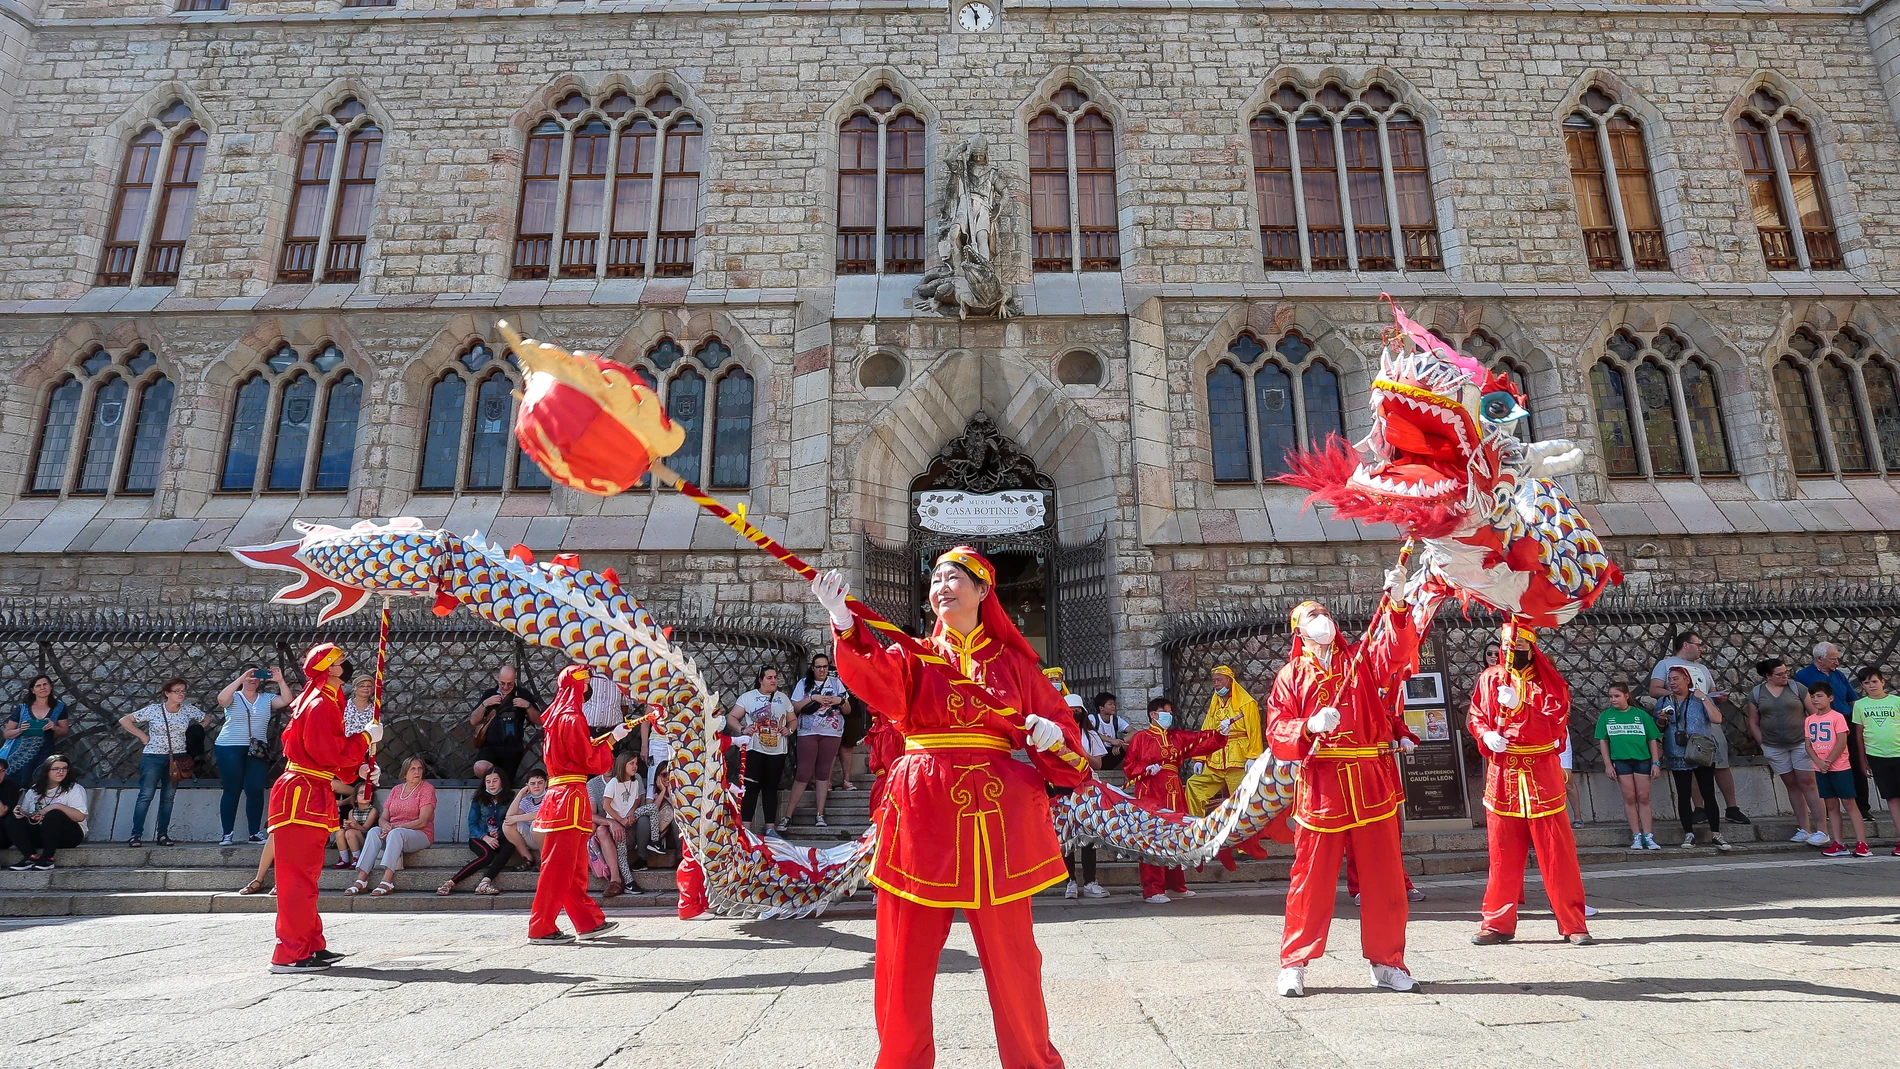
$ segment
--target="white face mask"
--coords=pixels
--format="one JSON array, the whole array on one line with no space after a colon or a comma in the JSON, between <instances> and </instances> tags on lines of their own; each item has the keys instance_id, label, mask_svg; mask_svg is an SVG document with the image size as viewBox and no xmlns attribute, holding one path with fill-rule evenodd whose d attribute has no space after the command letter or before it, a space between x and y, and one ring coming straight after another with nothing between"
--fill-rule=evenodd
<instances>
[{"instance_id":1,"label":"white face mask","mask_svg":"<svg viewBox=\"0 0 1900 1069\"><path fill-rule=\"evenodd\" d=\"M1155 719L1156 725L1165 730L1172 727L1173 719L1172 714L1165 711L1161 711L1156 714Z\"/></svg>"},{"instance_id":2,"label":"white face mask","mask_svg":"<svg viewBox=\"0 0 1900 1069\"><path fill-rule=\"evenodd\" d=\"M1316 615L1308 618L1301 624L1301 635L1305 640L1321 647L1331 646L1337 634L1336 624L1329 616Z\"/></svg>"}]
</instances>

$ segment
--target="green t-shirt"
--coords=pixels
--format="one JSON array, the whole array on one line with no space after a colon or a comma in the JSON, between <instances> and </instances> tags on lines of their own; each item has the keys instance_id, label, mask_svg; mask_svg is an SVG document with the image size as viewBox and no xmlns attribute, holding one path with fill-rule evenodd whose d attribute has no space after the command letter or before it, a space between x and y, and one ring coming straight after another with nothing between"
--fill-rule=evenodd
<instances>
[{"instance_id":1,"label":"green t-shirt","mask_svg":"<svg viewBox=\"0 0 1900 1069\"><path fill-rule=\"evenodd\" d=\"M1864 697L1855 702L1853 708L1853 722L1862 725L1864 747L1867 754L1887 758L1900 758L1900 695L1890 695L1880 699Z\"/></svg>"},{"instance_id":2,"label":"green t-shirt","mask_svg":"<svg viewBox=\"0 0 1900 1069\"><path fill-rule=\"evenodd\" d=\"M1611 761L1638 761L1651 759L1650 741L1661 737L1652 717L1640 707L1632 706L1622 710L1611 708L1600 711L1595 734L1596 739L1608 741Z\"/></svg>"}]
</instances>

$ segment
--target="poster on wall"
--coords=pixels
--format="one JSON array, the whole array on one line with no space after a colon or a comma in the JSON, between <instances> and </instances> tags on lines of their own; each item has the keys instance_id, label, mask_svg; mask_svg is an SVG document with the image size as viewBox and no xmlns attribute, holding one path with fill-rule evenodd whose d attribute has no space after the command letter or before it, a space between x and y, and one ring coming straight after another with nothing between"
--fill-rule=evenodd
<instances>
[{"instance_id":1,"label":"poster on wall","mask_svg":"<svg viewBox=\"0 0 1900 1069\"><path fill-rule=\"evenodd\" d=\"M1404 690L1404 715L1407 725L1420 741L1413 754L1401 756L1400 765L1405 784L1405 816L1411 821L1469 821L1469 813L1459 744L1451 722L1442 673L1421 671L1407 680Z\"/></svg>"}]
</instances>

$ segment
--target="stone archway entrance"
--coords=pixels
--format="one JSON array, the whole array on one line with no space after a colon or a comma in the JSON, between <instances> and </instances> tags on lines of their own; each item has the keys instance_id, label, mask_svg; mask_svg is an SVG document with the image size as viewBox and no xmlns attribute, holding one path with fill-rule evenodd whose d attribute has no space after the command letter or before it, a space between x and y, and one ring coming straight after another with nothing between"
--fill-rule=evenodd
<instances>
[{"instance_id":1,"label":"stone archway entrance","mask_svg":"<svg viewBox=\"0 0 1900 1069\"><path fill-rule=\"evenodd\" d=\"M1046 664L1063 666L1071 689L1086 695L1111 687L1112 663L1105 531L1078 545L1062 545L1056 540L1056 484L980 409L910 483L909 539L905 545L889 549L865 538L866 602L893 621L920 635L934 623L924 602L929 575L937 556L954 545L972 545L991 559L998 569L997 597Z\"/></svg>"}]
</instances>

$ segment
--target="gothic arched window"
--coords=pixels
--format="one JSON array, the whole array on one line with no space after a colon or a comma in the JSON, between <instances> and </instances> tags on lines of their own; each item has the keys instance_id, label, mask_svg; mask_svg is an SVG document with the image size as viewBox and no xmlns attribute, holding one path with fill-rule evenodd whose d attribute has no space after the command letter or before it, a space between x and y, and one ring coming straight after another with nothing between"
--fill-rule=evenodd
<instances>
[{"instance_id":1,"label":"gothic arched window","mask_svg":"<svg viewBox=\"0 0 1900 1069\"><path fill-rule=\"evenodd\" d=\"M302 355L284 343L242 378L237 388L219 489L228 492L342 492L350 488L362 396L362 382L337 346L328 344Z\"/></svg>"},{"instance_id":2,"label":"gothic arched window","mask_svg":"<svg viewBox=\"0 0 1900 1069\"><path fill-rule=\"evenodd\" d=\"M174 396L173 382L159 369L157 358L150 350L136 345L115 358L102 350L94 350L80 365L69 370L49 392L27 492L35 494L151 494L157 489Z\"/></svg>"},{"instance_id":3,"label":"gothic arched window","mask_svg":"<svg viewBox=\"0 0 1900 1069\"><path fill-rule=\"evenodd\" d=\"M1619 103L1600 87L1585 92L1576 111L1562 124L1589 264L1592 270L1667 270L1669 266L1663 227L1641 122L1626 104Z\"/></svg>"},{"instance_id":4,"label":"gothic arched window","mask_svg":"<svg viewBox=\"0 0 1900 1069\"><path fill-rule=\"evenodd\" d=\"M925 124L889 86L880 86L859 105L840 127L836 271L840 274L911 273L922 271L924 230Z\"/></svg>"},{"instance_id":5,"label":"gothic arched window","mask_svg":"<svg viewBox=\"0 0 1900 1069\"><path fill-rule=\"evenodd\" d=\"M573 91L530 131L524 157L520 210L511 276L518 279L550 278L550 264L557 276L580 278L690 276L696 241L703 130L674 93L662 86L638 104L624 91L600 92L593 98Z\"/></svg>"},{"instance_id":6,"label":"gothic arched window","mask_svg":"<svg viewBox=\"0 0 1900 1069\"><path fill-rule=\"evenodd\" d=\"M1813 138L1808 125L1771 88L1758 87L1734 125L1751 212L1757 226L1767 267L1774 270L1840 270L1844 265L1825 191Z\"/></svg>"},{"instance_id":7,"label":"gothic arched window","mask_svg":"<svg viewBox=\"0 0 1900 1069\"><path fill-rule=\"evenodd\" d=\"M1120 262L1113 124L1080 88L1068 82L1029 124L1030 204L1033 270L1044 272L1119 270Z\"/></svg>"},{"instance_id":8,"label":"gothic arched window","mask_svg":"<svg viewBox=\"0 0 1900 1069\"><path fill-rule=\"evenodd\" d=\"M686 481L723 488L747 488L752 482L752 434L757 384L725 343L715 337L702 341L689 356L675 340L662 337L633 368L659 391L670 419L684 430L684 443L665 463ZM649 480L643 479L639 486L649 486Z\"/></svg>"},{"instance_id":9,"label":"gothic arched window","mask_svg":"<svg viewBox=\"0 0 1900 1069\"><path fill-rule=\"evenodd\" d=\"M184 103L175 101L152 117L128 145L101 263L98 283L103 286L135 286L168 285L176 283L195 208L197 187L205 160L207 138Z\"/></svg>"},{"instance_id":10,"label":"gothic arched window","mask_svg":"<svg viewBox=\"0 0 1900 1069\"><path fill-rule=\"evenodd\" d=\"M478 338L428 387L429 404L418 483L418 490L449 492L498 492L504 490L547 490L551 484L545 473L520 449L513 432L517 392L523 388L522 378L512 352L500 359Z\"/></svg>"},{"instance_id":11,"label":"gothic arched window","mask_svg":"<svg viewBox=\"0 0 1900 1069\"><path fill-rule=\"evenodd\" d=\"M1867 344L1850 330L1841 330L1829 342L1807 327L1795 331L1773 368L1772 377L1790 463L1796 475L1859 474L1891 469L1899 458L1888 450L1889 428L1900 429L1894 409L1895 393L1892 366L1869 351ZM1879 436L1868 434L1871 425Z\"/></svg>"},{"instance_id":12,"label":"gothic arched window","mask_svg":"<svg viewBox=\"0 0 1900 1069\"><path fill-rule=\"evenodd\" d=\"M1216 482L1254 482L1270 480L1287 471L1286 453L1302 444L1318 445L1330 434L1344 432L1338 373L1322 358L1315 356L1312 344L1298 332L1288 332L1269 350L1252 332L1243 332L1229 345L1226 356L1208 372L1207 387Z\"/></svg>"},{"instance_id":13,"label":"gothic arched window","mask_svg":"<svg viewBox=\"0 0 1900 1069\"><path fill-rule=\"evenodd\" d=\"M1437 271L1443 266L1430 185L1423 125L1378 81L1352 91L1334 81L1313 92L1290 81L1276 88L1251 126L1263 266L1268 270Z\"/></svg>"},{"instance_id":14,"label":"gothic arched window","mask_svg":"<svg viewBox=\"0 0 1900 1069\"><path fill-rule=\"evenodd\" d=\"M1734 470L1713 366L1674 331L1666 329L1646 339L1624 330L1611 337L1605 354L1591 370L1591 389L1599 435L1609 474L1616 476L1655 477L1732 475Z\"/></svg>"},{"instance_id":15,"label":"gothic arched window","mask_svg":"<svg viewBox=\"0 0 1900 1069\"><path fill-rule=\"evenodd\" d=\"M288 229L278 275L279 282L341 283L359 280L382 148L382 135L358 100L347 98L337 104L303 140L293 191Z\"/></svg>"}]
</instances>

